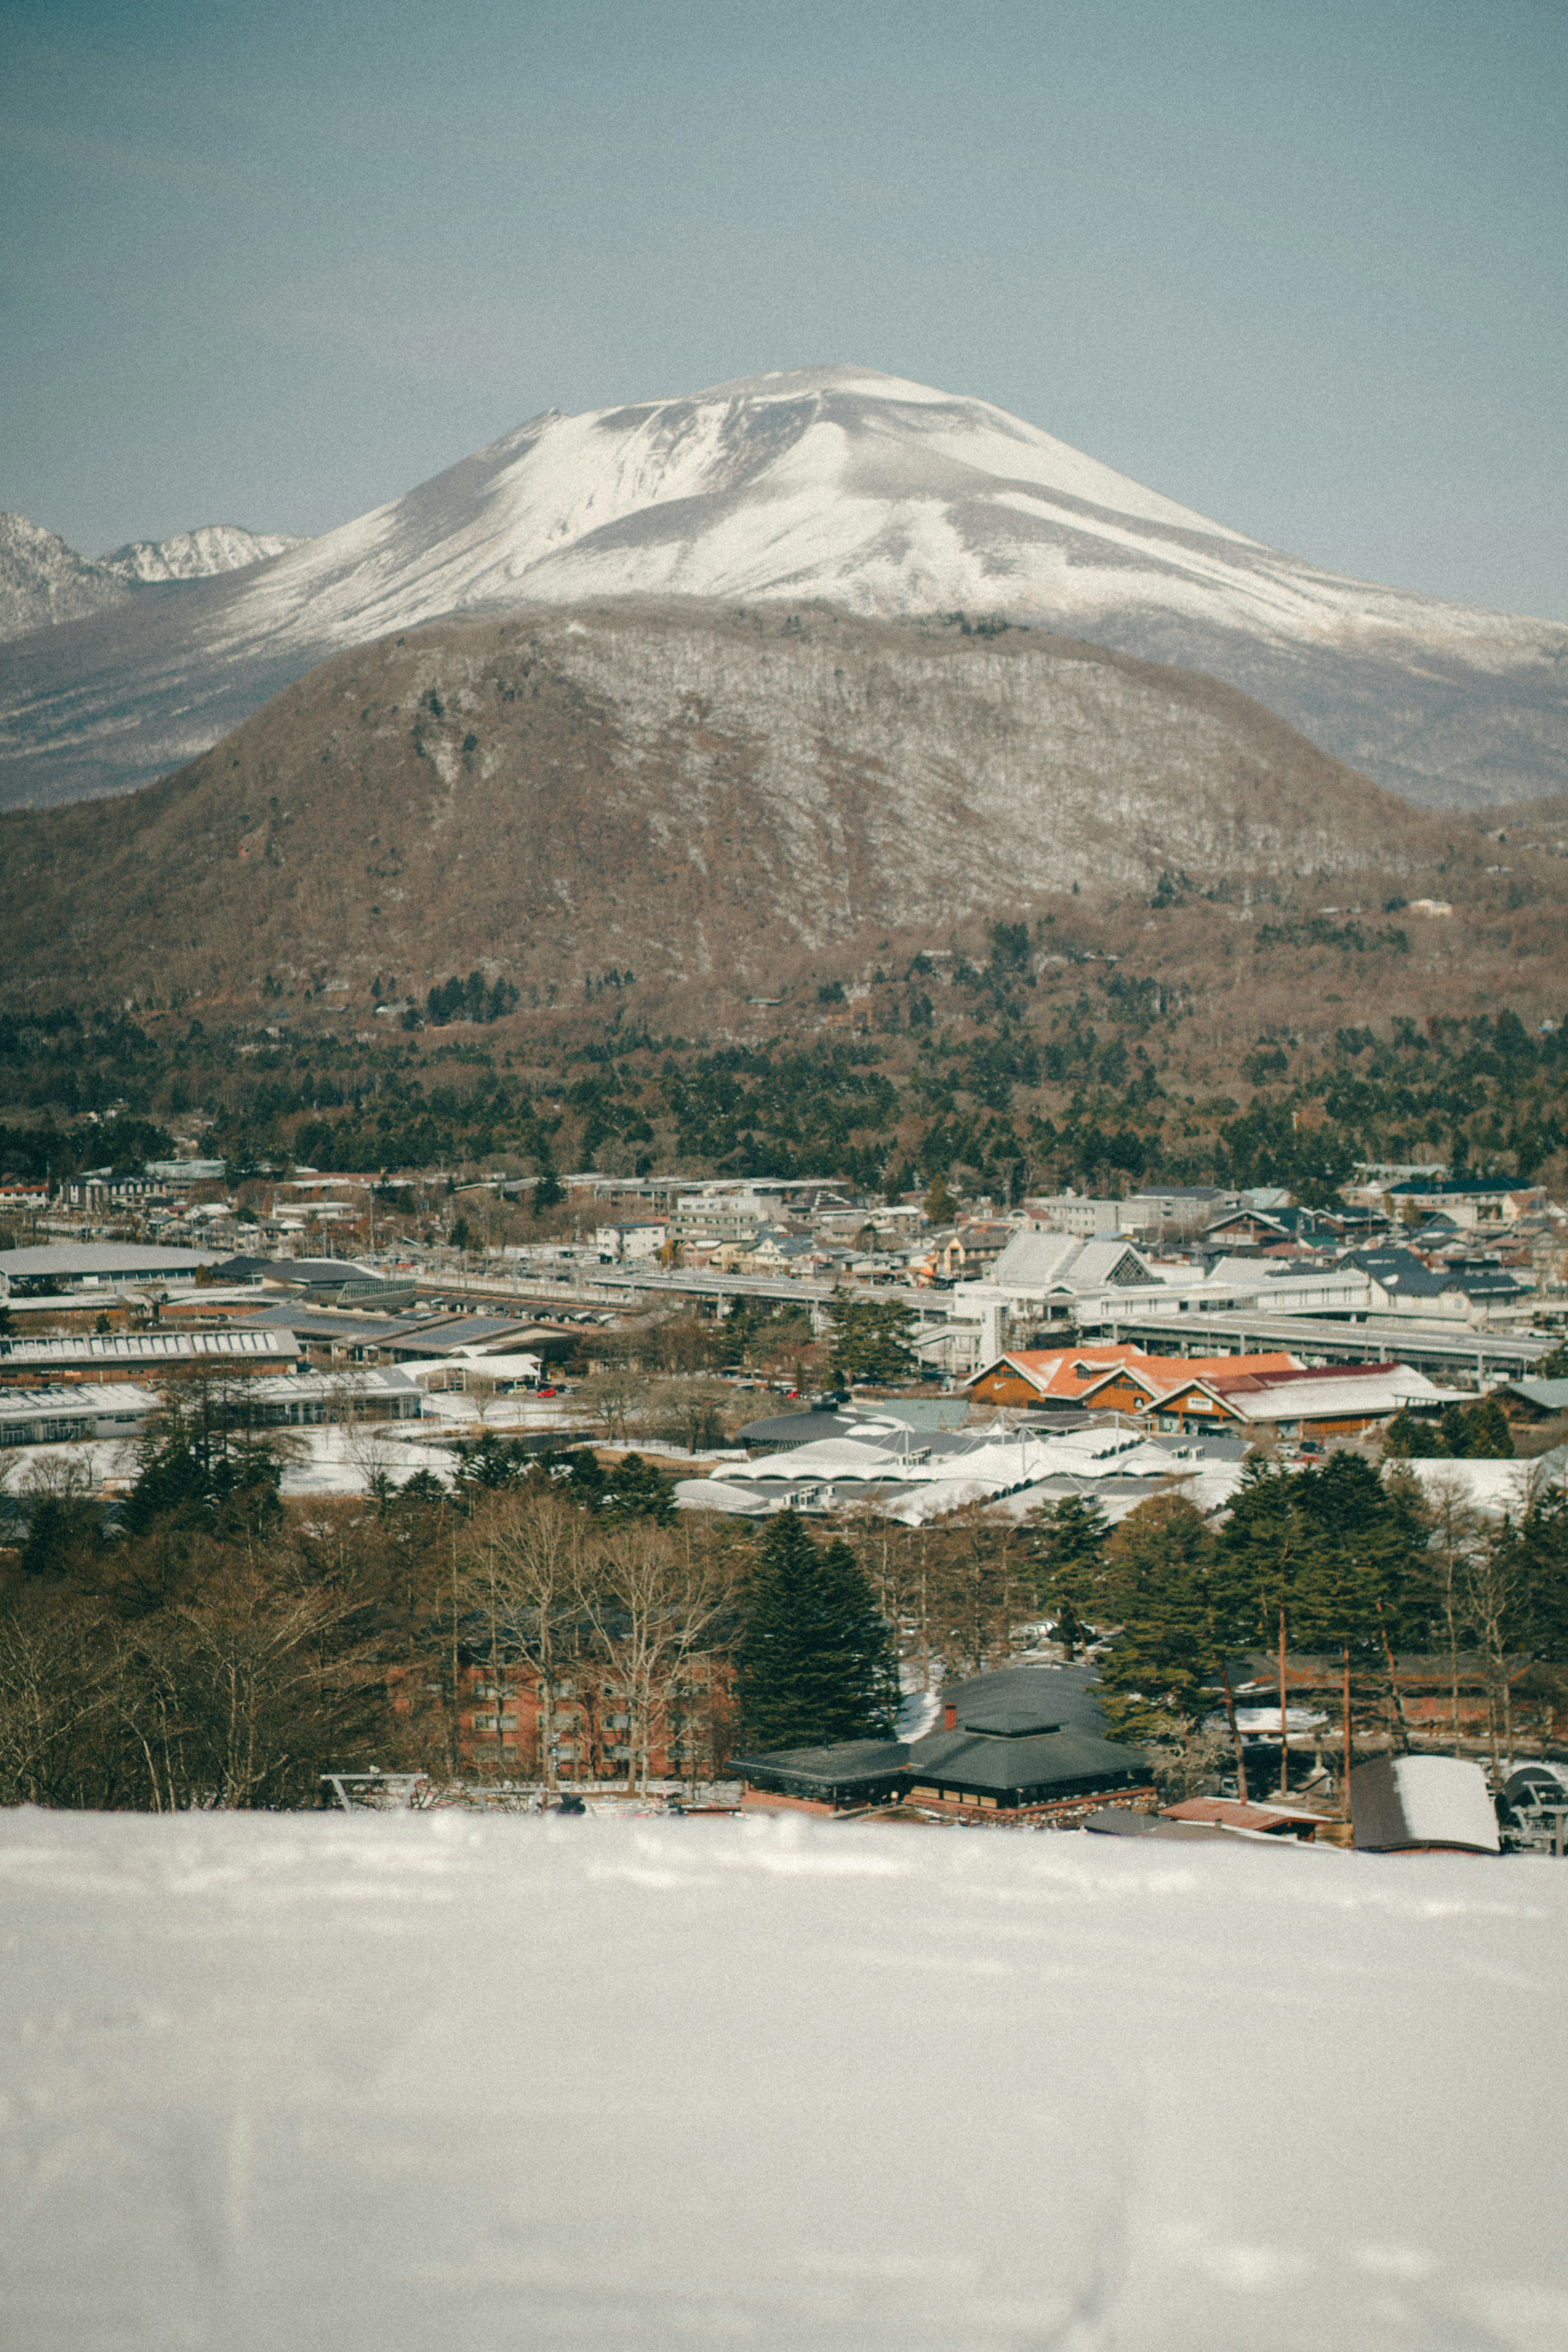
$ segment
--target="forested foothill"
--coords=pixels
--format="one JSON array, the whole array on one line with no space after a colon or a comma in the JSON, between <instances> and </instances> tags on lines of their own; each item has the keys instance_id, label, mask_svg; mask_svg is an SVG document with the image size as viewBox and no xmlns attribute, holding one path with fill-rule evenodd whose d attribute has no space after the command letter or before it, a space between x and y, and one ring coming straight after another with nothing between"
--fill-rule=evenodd
<instances>
[{"instance_id":1,"label":"forested foothill","mask_svg":"<svg viewBox=\"0 0 1568 2352\"><path fill-rule=\"evenodd\" d=\"M836 1176L869 1192L1019 1201L1031 1192L1127 1192L1144 1181L1286 1185L1306 1205L1328 1199L1358 1160L1444 1160L1453 1171L1568 1184L1568 1078L1554 858L1502 845L1456 818L1451 919L1392 902L1323 910L1311 888L1200 887L1175 870L1137 898L1072 894L995 922L867 939L864 952L783 956L769 1003L656 982L609 956L540 986L451 952L423 972L381 971L341 985L329 968L268 972L255 999L37 1000L26 971L9 970L0 1023L0 1176L56 1182L99 1167L127 1174L184 1149L222 1161L243 1202L288 1167L385 1173L377 1213L413 1231L448 1187L482 1170L536 1179L524 1197L464 1203L451 1238L515 1239L572 1223L562 1173ZM32 1499L26 1551L7 1555L4 1782L15 1796L66 1804L311 1803L324 1761L455 1769L456 1675L481 1617L476 1561L517 1556L477 1532L521 1519L573 1527L576 1626L605 1622L601 1578L711 1570L723 1592L704 1633L740 1695L706 1715L705 1760L716 1766L744 1735L746 1601L769 1532L674 1512L664 1473L583 1447L542 1465L485 1430L450 1488L427 1476L349 1502L280 1504L273 1444L216 1471L179 1441L155 1446L116 1526L98 1499L68 1491ZM814 1552L847 1546L909 1685L1001 1664L1030 1624L1062 1654L1099 1658L1120 1731L1156 1747L1172 1786L1223 1770L1212 1720L1228 1660L1264 1671L1283 1616L1291 1649L1348 1654L1357 1736L1405 1738L1387 1654L1467 1661L1499 1744L1518 1722L1559 1728L1564 1653L1563 1507L1544 1485L1510 1520L1485 1521L1340 1455L1282 1484L1265 1464L1219 1530L1171 1494L1107 1530L1065 1505L1011 1528L974 1510L920 1531L859 1517L799 1533ZM608 1442L653 1427L665 1444L711 1443L716 1402L692 1375L737 1360L800 1370L812 1346L803 1318L769 1314L662 1324L641 1372L683 1387L684 1433L606 1361L580 1397ZM752 1710L772 1745L887 1717L886 1650L832 1709ZM1491 1415L1467 1406L1438 1423L1391 1430L1389 1454L1478 1457L1508 1450ZM869 1318L838 1329L815 1377L898 1380L899 1336ZM1289 1548L1289 1589L1257 1571L1267 1546Z\"/></svg>"},{"instance_id":2,"label":"forested foothill","mask_svg":"<svg viewBox=\"0 0 1568 2352\"><path fill-rule=\"evenodd\" d=\"M830 1175L891 1194L941 1176L1002 1203L1067 1184L1102 1195L1148 1181L1285 1184L1307 1205L1327 1198L1357 1160L1443 1160L1456 1175L1502 1171L1562 1189L1568 1181L1568 1056L1554 967L1520 950L1490 985L1464 986L1427 952L1444 920L1407 914L1387 923L1236 924L1218 897L1191 900L1174 898L988 926L967 947L895 953L890 940L860 972L808 971L773 1006L728 1005L716 991L697 1027L689 992L678 1005L624 971L589 976L557 1007L515 1006L504 977L476 972L393 997L388 974L348 1003L292 981L271 1018L220 1004L17 1005L0 1014L0 1172L39 1179L165 1156L183 1128L237 1171L294 1163L328 1171L506 1168L548 1177L571 1168L625 1174Z\"/></svg>"}]
</instances>

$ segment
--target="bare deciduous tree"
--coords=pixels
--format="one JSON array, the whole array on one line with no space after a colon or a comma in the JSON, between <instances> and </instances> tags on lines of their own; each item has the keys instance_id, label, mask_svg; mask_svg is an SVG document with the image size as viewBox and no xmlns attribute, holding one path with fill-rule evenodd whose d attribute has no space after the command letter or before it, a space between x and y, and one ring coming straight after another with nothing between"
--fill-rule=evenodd
<instances>
[{"instance_id":1,"label":"bare deciduous tree","mask_svg":"<svg viewBox=\"0 0 1568 2352\"><path fill-rule=\"evenodd\" d=\"M580 1408L598 1423L607 1442L626 1441L645 1413L652 1392L650 1382L626 1361L605 1366L577 1385L576 1401Z\"/></svg>"},{"instance_id":2,"label":"bare deciduous tree","mask_svg":"<svg viewBox=\"0 0 1568 2352\"><path fill-rule=\"evenodd\" d=\"M628 1786L645 1788L654 1745L674 1745L691 1664L736 1601L734 1578L727 1554L693 1539L689 1528L674 1535L643 1521L632 1521L582 1553L580 1569L579 1604L626 1705L628 1718Z\"/></svg>"},{"instance_id":3,"label":"bare deciduous tree","mask_svg":"<svg viewBox=\"0 0 1568 2352\"><path fill-rule=\"evenodd\" d=\"M531 1663L538 1675L541 1726L541 1777L548 1790L558 1780L557 1700L563 1665L580 1648L576 1616L584 1580L583 1556L591 1532L582 1514L563 1497L544 1491L496 1496L472 1523L463 1596L484 1632L494 1686L498 1689L509 1662L521 1655ZM500 1707L497 1707L496 1761L504 1764Z\"/></svg>"}]
</instances>

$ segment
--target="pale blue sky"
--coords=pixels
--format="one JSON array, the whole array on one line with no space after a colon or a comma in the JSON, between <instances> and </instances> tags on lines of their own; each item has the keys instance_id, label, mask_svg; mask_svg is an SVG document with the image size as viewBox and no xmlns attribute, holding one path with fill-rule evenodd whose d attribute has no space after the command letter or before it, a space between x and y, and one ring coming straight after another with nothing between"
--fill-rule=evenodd
<instances>
[{"instance_id":1,"label":"pale blue sky","mask_svg":"<svg viewBox=\"0 0 1568 2352\"><path fill-rule=\"evenodd\" d=\"M1568 620L1567 6L1563 0L1080 0L713 5L711 0L455 0L445 5L301 0L0 0L0 499L92 552L214 520L315 532L389 498L535 413L673 394L764 369L849 360L991 399L1171 496L1279 546L1366 576Z\"/></svg>"}]
</instances>

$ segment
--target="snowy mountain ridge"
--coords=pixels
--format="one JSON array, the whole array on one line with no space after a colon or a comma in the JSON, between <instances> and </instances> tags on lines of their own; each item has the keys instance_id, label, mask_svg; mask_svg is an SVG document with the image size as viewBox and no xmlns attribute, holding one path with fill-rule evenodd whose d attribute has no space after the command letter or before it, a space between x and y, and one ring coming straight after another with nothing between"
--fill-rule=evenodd
<instances>
[{"instance_id":1,"label":"snowy mountain ridge","mask_svg":"<svg viewBox=\"0 0 1568 2352\"><path fill-rule=\"evenodd\" d=\"M0 514L0 641L57 626L126 602L128 592L141 584L207 578L244 569L302 544L297 537L255 533L236 525L208 525L158 541L131 541L94 560L83 557L58 535L16 513Z\"/></svg>"},{"instance_id":2,"label":"snowy mountain ridge","mask_svg":"<svg viewBox=\"0 0 1568 2352\"><path fill-rule=\"evenodd\" d=\"M0 641L77 620L124 599L124 583L103 566L80 556L61 537L16 513L0 513Z\"/></svg>"},{"instance_id":3,"label":"snowy mountain ridge","mask_svg":"<svg viewBox=\"0 0 1568 2352\"><path fill-rule=\"evenodd\" d=\"M211 577L245 569L305 543L297 536L256 533L236 525L209 525L158 541L132 541L98 559L100 567L129 582L149 583Z\"/></svg>"},{"instance_id":4,"label":"snowy mountain ridge","mask_svg":"<svg viewBox=\"0 0 1568 2352\"><path fill-rule=\"evenodd\" d=\"M139 571L135 603L34 638L0 663L0 804L71 799L128 789L208 747L268 696L329 655L434 619L624 596L755 602L824 601L865 617L904 620L958 610L1046 628L1149 659L1207 672L1255 697L1334 756L1419 804L1477 806L1568 791L1568 629L1347 578L1283 554L1147 488L992 404L857 367L831 366L747 377L685 396L569 415L551 408L394 500L237 572Z\"/></svg>"}]
</instances>

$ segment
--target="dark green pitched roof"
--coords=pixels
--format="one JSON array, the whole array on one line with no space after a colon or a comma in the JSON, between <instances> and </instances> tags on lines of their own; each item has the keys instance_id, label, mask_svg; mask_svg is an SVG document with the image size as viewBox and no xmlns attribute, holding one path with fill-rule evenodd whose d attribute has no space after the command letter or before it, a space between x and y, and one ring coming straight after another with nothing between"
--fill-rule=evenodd
<instances>
[{"instance_id":1,"label":"dark green pitched roof","mask_svg":"<svg viewBox=\"0 0 1568 2352\"><path fill-rule=\"evenodd\" d=\"M1024 1730L1034 1725L1074 1726L1096 1735L1103 1734L1106 1720L1095 1693L1096 1671L1092 1666L1046 1666L1004 1667L944 1688L941 1695L944 1706L955 1706L958 1724L989 1728ZM1019 1721L1004 1723L1003 1718L1016 1716Z\"/></svg>"},{"instance_id":2,"label":"dark green pitched roof","mask_svg":"<svg viewBox=\"0 0 1568 2352\"><path fill-rule=\"evenodd\" d=\"M883 1783L898 1778L909 1752L904 1742L894 1741L850 1741L822 1748L755 1753L734 1758L734 1766L748 1779L764 1779L819 1787L824 1795L862 1784Z\"/></svg>"},{"instance_id":3,"label":"dark green pitched roof","mask_svg":"<svg viewBox=\"0 0 1568 2352\"><path fill-rule=\"evenodd\" d=\"M1066 1795L1104 1787L1134 1785L1148 1778L1150 1762L1142 1751L1096 1738L1074 1726L1032 1737L992 1737L963 1730L933 1732L911 1745L907 1752L907 1772L911 1783L946 1786L967 1791L997 1795L1013 1791Z\"/></svg>"}]
</instances>

